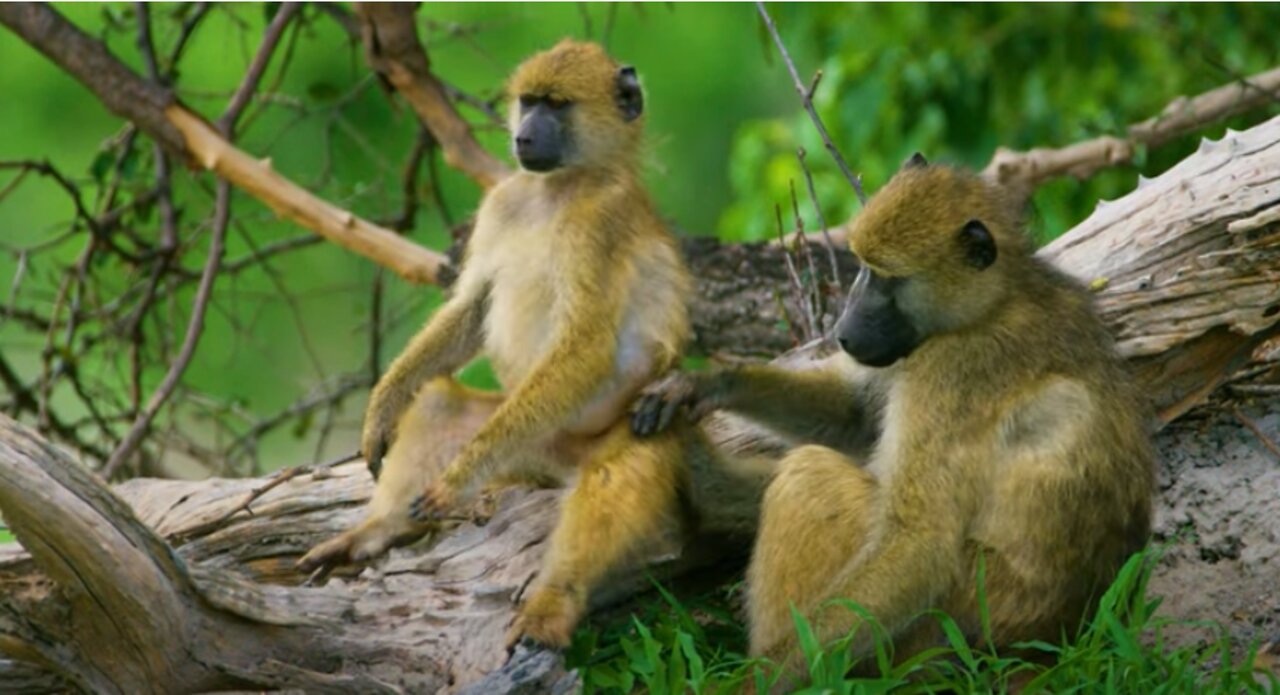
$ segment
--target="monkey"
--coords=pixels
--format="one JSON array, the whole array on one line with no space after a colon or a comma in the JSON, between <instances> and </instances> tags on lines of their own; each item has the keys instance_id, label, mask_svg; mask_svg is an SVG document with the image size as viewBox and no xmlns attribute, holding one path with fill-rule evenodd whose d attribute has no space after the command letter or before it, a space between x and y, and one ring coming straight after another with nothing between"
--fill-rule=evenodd
<instances>
[{"instance_id":1,"label":"monkey","mask_svg":"<svg viewBox=\"0 0 1280 695\"><path fill-rule=\"evenodd\" d=\"M512 150L520 168L483 196L453 294L393 362L371 393L360 445L377 482L364 522L314 548L297 562L305 570L346 562L361 562L422 536L435 523L469 504L487 484L517 482L570 484L536 587L519 609L508 641L526 637L550 646L566 646L594 587L609 572L681 526L681 492L689 478L680 456L686 441L680 432L641 439L631 433L625 413L640 388L677 364L690 334L686 303L692 284L674 237L656 211L638 173L645 105L636 69L617 63L597 44L567 40L522 62L507 83ZM489 358L504 392L488 395L457 384L452 375L480 352Z\"/></svg>"},{"instance_id":2,"label":"monkey","mask_svg":"<svg viewBox=\"0 0 1280 695\"><path fill-rule=\"evenodd\" d=\"M931 164L917 154L902 167L851 223L849 247L862 264L832 334L840 349L805 371L758 364L670 376L645 390L633 408L632 427L640 436L662 431L687 407L692 418L720 409L755 420L785 435L795 446L782 457L764 493L758 531L747 570L747 610L751 654L772 659L794 675L805 671L791 610L804 615L823 644L844 637L864 670L874 642L869 624L848 602L863 607L892 637L897 661L945 643L940 627L924 613L938 608L953 617L971 643L1003 647L1030 640L1054 640L1079 628L1127 558L1142 548L1149 536L1155 473L1147 409L1084 287L1031 254L1019 213L1002 188L968 171ZM979 596L985 595L989 632L983 629Z\"/></svg>"}]
</instances>

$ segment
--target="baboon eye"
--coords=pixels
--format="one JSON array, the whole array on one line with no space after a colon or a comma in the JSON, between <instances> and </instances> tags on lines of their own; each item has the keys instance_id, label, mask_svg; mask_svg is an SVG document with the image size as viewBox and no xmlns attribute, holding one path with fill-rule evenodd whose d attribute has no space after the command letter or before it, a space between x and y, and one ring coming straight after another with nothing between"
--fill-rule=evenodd
<instances>
[{"instance_id":1,"label":"baboon eye","mask_svg":"<svg viewBox=\"0 0 1280 695\"><path fill-rule=\"evenodd\" d=\"M962 227L959 233L959 238L966 262L973 267L979 270L983 270L994 263L998 255L996 243L986 226L980 220L971 220Z\"/></svg>"},{"instance_id":2,"label":"baboon eye","mask_svg":"<svg viewBox=\"0 0 1280 695\"><path fill-rule=\"evenodd\" d=\"M538 103L539 99L538 97L526 94L519 97L519 103L522 108L530 108L534 106Z\"/></svg>"},{"instance_id":3,"label":"baboon eye","mask_svg":"<svg viewBox=\"0 0 1280 695\"><path fill-rule=\"evenodd\" d=\"M545 97L545 102L550 108L558 110L568 106L569 102L568 100L560 97L552 96Z\"/></svg>"}]
</instances>

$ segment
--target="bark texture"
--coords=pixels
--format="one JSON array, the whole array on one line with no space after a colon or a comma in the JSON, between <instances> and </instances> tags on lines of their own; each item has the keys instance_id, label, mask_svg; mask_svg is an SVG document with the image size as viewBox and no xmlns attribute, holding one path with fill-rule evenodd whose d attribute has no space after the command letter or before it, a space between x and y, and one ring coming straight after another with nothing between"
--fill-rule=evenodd
<instances>
[{"instance_id":1,"label":"bark texture","mask_svg":"<svg viewBox=\"0 0 1280 695\"><path fill-rule=\"evenodd\" d=\"M162 692L291 687L309 692L488 692L569 688L572 682L552 654L520 650L509 663L499 645L517 598L535 572L554 513L558 492L509 492L485 525L465 524L429 542L395 552L357 575L333 578L323 587L302 587L291 562L311 544L354 523L372 487L362 465L353 464L289 480L253 503L250 511L229 516L263 480L195 481L134 480L111 490L19 424L0 418L0 509L23 545L0 549L0 682L17 693L72 688L97 692ZM1166 420L1184 411L1242 364L1261 341L1274 333L1280 298L1276 240L1280 240L1280 118L1212 144L1123 199L1101 206L1089 219L1041 253L1098 288L1101 309ZM765 269L778 247L723 247L699 240L690 254L703 296L697 319L707 335L728 331L778 331L760 288L779 281ZM775 450L769 435L740 420L717 415L707 423L712 439L727 447ZM689 547L682 558L656 558L674 572L704 558L701 550ZM623 577L604 601L622 599L637 586ZM755 303L734 307L746 295Z\"/></svg>"}]
</instances>

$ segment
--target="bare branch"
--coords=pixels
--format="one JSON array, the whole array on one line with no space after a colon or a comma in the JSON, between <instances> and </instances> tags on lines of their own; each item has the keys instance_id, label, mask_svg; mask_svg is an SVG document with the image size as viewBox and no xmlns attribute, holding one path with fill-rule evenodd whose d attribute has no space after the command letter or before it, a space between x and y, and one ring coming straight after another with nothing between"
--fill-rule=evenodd
<instances>
[{"instance_id":1,"label":"bare branch","mask_svg":"<svg viewBox=\"0 0 1280 695\"><path fill-rule=\"evenodd\" d=\"M448 98L445 87L430 71L430 63L419 39L415 20L416 6L411 4L389 3L359 3L355 9L363 24L362 33L367 61L406 99L441 147L447 164L464 173L486 189L510 173L509 167L485 150L472 136L471 127L460 115Z\"/></svg>"},{"instance_id":2,"label":"bare branch","mask_svg":"<svg viewBox=\"0 0 1280 695\"><path fill-rule=\"evenodd\" d=\"M120 444L113 452L101 470L101 475L108 480L134 452L149 429L153 419L175 389L193 356L204 326L204 319L211 295L213 284L222 261L224 242L230 219L230 185L224 181L218 185L214 216L214 222L206 264L197 291L185 338L177 357Z\"/></svg>"},{"instance_id":3,"label":"bare branch","mask_svg":"<svg viewBox=\"0 0 1280 695\"><path fill-rule=\"evenodd\" d=\"M388 268L411 283L438 283L452 278L440 273L449 264L444 256L406 240L390 230L377 226L322 200L271 169L269 160L259 161L234 147L204 120L176 102L167 90L140 78L110 54L102 44L77 29L53 9L43 4L13 3L0 5L0 21L41 51L87 87L114 112L130 120L167 149L214 172L261 201L282 216Z\"/></svg>"},{"instance_id":4,"label":"bare branch","mask_svg":"<svg viewBox=\"0 0 1280 695\"><path fill-rule=\"evenodd\" d=\"M811 89L804 84L781 38L776 26L766 10L763 2L757 0L756 7L782 57L793 80L794 85L801 98L802 104L813 122L827 150L835 161L855 192L860 203L865 205L867 199L861 184L860 178L854 175L831 139L826 128L812 103L812 90L817 88L820 77L820 72L814 76Z\"/></svg>"},{"instance_id":5,"label":"bare branch","mask_svg":"<svg viewBox=\"0 0 1280 695\"><path fill-rule=\"evenodd\" d=\"M174 105L165 114L178 128L190 150L203 165L269 206L276 214L312 231L391 270L409 282L424 284L438 283L445 278L440 275L449 262L443 255L409 241L393 231L374 224L318 198L272 169L269 160L257 160L233 146L213 130L205 121L184 108Z\"/></svg>"},{"instance_id":6,"label":"bare branch","mask_svg":"<svg viewBox=\"0 0 1280 695\"><path fill-rule=\"evenodd\" d=\"M797 151L797 157L804 175L810 200L821 228L821 237L825 243L827 254L831 266L833 280L837 288L843 287L838 263L835 254L834 242L829 232L827 223L817 196L811 173L807 166L806 159L806 150L801 146Z\"/></svg>"},{"instance_id":7,"label":"bare branch","mask_svg":"<svg viewBox=\"0 0 1280 695\"><path fill-rule=\"evenodd\" d=\"M287 26L301 6L295 2L287 2L281 4L267 28L259 48L237 90L216 125L218 130L229 140L234 140L236 123L255 92Z\"/></svg>"},{"instance_id":8,"label":"bare branch","mask_svg":"<svg viewBox=\"0 0 1280 695\"><path fill-rule=\"evenodd\" d=\"M1210 124L1280 100L1280 67L1244 79L1234 81L1192 98L1181 97L1168 104L1160 114L1129 127L1124 137L1104 136L1058 148L1036 148L1022 153L999 147L984 171L985 175L1028 196L1037 187L1054 178L1065 176L1086 179L1104 168L1131 163L1138 146L1155 147Z\"/></svg>"}]
</instances>

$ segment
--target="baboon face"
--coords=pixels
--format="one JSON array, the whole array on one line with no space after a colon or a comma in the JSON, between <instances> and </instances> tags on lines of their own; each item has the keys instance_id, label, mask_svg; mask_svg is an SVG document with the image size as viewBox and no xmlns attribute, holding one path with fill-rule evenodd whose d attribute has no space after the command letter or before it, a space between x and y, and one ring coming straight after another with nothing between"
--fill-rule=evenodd
<instances>
[{"instance_id":1,"label":"baboon face","mask_svg":"<svg viewBox=\"0 0 1280 695\"><path fill-rule=\"evenodd\" d=\"M863 264L850 291L846 306L836 326L836 337L842 349L860 363L874 367L885 367L910 354L921 341L921 336L909 317L900 307L895 292L901 288L904 279L881 276Z\"/></svg>"},{"instance_id":2,"label":"baboon face","mask_svg":"<svg viewBox=\"0 0 1280 695\"><path fill-rule=\"evenodd\" d=\"M860 363L882 368L908 356L932 336L959 329L980 320L999 304L1008 287L997 262L1002 247L1016 254L1025 253L1016 237L1006 230L1017 229L998 192L978 178L943 166L931 166L918 153L905 163L902 169L870 202L854 222L850 234L850 247L862 265L836 329L836 337L843 349Z\"/></svg>"},{"instance_id":3,"label":"baboon face","mask_svg":"<svg viewBox=\"0 0 1280 695\"><path fill-rule=\"evenodd\" d=\"M567 167L588 164L609 164L614 160L631 158L631 150L639 139L640 117L643 112L643 97L635 69L629 66L619 66L596 44L565 41L550 50L533 56L517 70L511 82L513 151L522 168L528 171L544 173Z\"/></svg>"},{"instance_id":4,"label":"baboon face","mask_svg":"<svg viewBox=\"0 0 1280 695\"><path fill-rule=\"evenodd\" d=\"M558 168L573 155L573 142L570 119L571 102L554 96L526 94L519 97L520 121L514 137L515 154L521 166L528 171L547 172Z\"/></svg>"},{"instance_id":5,"label":"baboon face","mask_svg":"<svg viewBox=\"0 0 1280 695\"><path fill-rule=\"evenodd\" d=\"M965 302L963 297L947 297L944 281L949 281L955 290L965 291L953 274L933 272L928 268L909 275L890 275L875 269L864 261L850 291L846 305L834 333L843 350L859 362L872 367L885 367L908 356L929 336L954 324ZM996 261L998 251L995 242L981 220L970 220L957 231L956 263L974 271L985 271Z\"/></svg>"}]
</instances>

